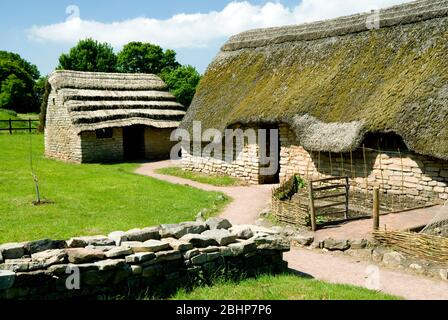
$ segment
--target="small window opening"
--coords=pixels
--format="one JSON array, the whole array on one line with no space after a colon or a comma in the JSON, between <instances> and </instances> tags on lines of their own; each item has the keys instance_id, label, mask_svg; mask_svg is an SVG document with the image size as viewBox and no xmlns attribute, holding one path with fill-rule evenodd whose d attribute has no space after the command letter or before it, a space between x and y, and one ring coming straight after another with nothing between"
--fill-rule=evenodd
<instances>
[{"instance_id":1,"label":"small window opening","mask_svg":"<svg viewBox=\"0 0 448 320\"><path fill-rule=\"evenodd\" d=\"M96 138L99 139L109 139L113 137L113 129L109 128L108 129L104 129L96 130Z\"/></svg>"},{"instance_id":2,"label":"small window opening","mask_svg":"<svg viewBox=\"0 0 448 320\"><path fill-rule=\"evenodd\" d=\"M401 136L392 132L387 133L369 133L365 136L364 143L365 147L377 150L386 151L407 151L409 150Z\"/></svg>"}]
</instances>

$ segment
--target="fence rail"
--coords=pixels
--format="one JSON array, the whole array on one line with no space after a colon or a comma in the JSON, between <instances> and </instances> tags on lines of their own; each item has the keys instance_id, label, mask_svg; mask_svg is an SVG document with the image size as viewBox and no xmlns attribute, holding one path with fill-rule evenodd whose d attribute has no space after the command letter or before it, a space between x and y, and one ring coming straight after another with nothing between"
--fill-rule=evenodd
<instances>
[{"instance_id":1,"label":"fence rail","mask_svg":"<svg viewBox=\"0 0 448 320\"><path fill-rule=\"evenodd\" d=\"M39 120L34 120L30 119L26 120L14 120L10 119L8 120L0 120L0 132L3 131L7 131L12 135L14 131L27 131L30 133L37 129L38 126L33 126L33 123L39 123ZM25 123L28 125L25 127L14 127L13 124L15 123ZM4 123L8 124L6 128L2 128L2 126L3 122Z\"/></svg>"},{"instance_id":2,"label":"fence rail","mask_svg":"<svg viewBox=\"0 0 448 320\"><path fill-rule=\"evenodd\" d=\"M324 216L344 214L344 218L348 220L349 206L349 192L350 186L348 177L335 177L331 178L319 179L309 181L309 209L311 221L311 227L313 231L317 231L317 216ZM334 198L340 199L339 198L344 196L344 201L336 200L320 204L316 204L317 200L326 200ZM320 212L321 209L326 209L329 208L334 208L338 211L328 212ZM323 191L334 191L329 194L317 194ZM314 184L320 184L324 183L327 185L321 186L314 186ZM343 205L344 210L338 209ZM341 184L341 180L345 182Z\"/></svg>"}]
</instances>

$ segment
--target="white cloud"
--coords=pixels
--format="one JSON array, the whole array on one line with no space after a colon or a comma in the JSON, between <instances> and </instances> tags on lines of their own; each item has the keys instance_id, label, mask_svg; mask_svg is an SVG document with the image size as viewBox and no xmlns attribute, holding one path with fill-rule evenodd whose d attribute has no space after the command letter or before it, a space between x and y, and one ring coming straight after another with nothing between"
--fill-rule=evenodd
<instances>
[{"instance_id":1,"label":"white cloud","mask_svg":"<svg viewBox=\"0 0 448 320\"><path fill-rule=\"evenodd\" d=\"M177 48L186 48L203 47L213 42L249 29L294 24L335 17L354 13L367 11L405 2L409 2L411 0L303 0L294 8L289 8L278 2L268 2L263 5L254 5L246 1L242 2L236 1L230 3L221 11L212 11L207 13L187 14L177 14L168 19L158 19L141 17L109 23L87 20L83 20L76 8L72 6L67 9L67 13L72 15L65 21L60 23L43 26L34 26L26 31L29 38L35 41L46 43L48 42L70 44L76 43L80 39L90 37L100 41L110 43L117 48L131 41L154 42L164 47Z\"/></svg>"}]
</instances>

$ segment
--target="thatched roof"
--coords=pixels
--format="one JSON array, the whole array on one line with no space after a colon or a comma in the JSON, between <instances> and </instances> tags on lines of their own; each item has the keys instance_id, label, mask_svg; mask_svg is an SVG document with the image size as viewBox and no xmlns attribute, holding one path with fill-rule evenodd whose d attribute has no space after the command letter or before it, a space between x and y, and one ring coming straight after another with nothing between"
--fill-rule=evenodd
<instances>
[{"instance_id":1,"label":"thatched roof","mask_svg":"<svg viewBox=\"0 0 448 320\"><path fill-rule=\"evenodd\" d=\"M346 151L359 146L368 132L395 132L403 138L408 147L416 152L448 160L448 0L425 0L392 7L380 11L380 29L367 28L371 13L361 14L298 26L253 30L234 36L222 47L221 51L209 67L181 127L191 129L193 121L202 121L202 129L215 128L221 130L234 124L288 123L294 129L301 144L310 151Z\"/></svg>"},{"instance_id":2,"label":"thatched roof","mask_svg":"<svg viewBox=\"0 0 448 320\"><path fill-rule=\"evenodd\" d=\"M62 101L70 116L72 122L79 132L115 127L122 127L134 125L146 125L161 128L177 128L185 113L185 108L180 104L176 102L174 96L169 92L165 83L158 76L147 74L128 74L98 73L67 71L56 71L50 76L49 80L52 87L61 97Z\"/></svg>"}]
</instances>

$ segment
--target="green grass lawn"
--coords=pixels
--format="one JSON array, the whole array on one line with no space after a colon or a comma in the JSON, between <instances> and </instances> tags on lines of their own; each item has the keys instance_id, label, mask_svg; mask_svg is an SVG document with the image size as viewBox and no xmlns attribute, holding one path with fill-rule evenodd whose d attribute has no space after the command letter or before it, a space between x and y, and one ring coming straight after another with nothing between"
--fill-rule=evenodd
<instances>
[{"instance_id":1,"label":"green grass lawn","mask_svg":"<svg viewBox=\"0 0 448 320\"><path fill-rule=\"evenodd\" d=\"M378 292L354 286L331 284L316 280L303 278L294 275L286 274L285 275L273 276L265 275L255 279L250 279L239 282L222 282L210 287L199 287L190 292L181 289L172 299L175 300L396 300L400 298Z\"/></svg>"},{"instance_id":2,"label":"green grass lawn","mask_svg":"<svg viewBox=\"0 0 448 320\"><path fill-rule=\"evenodd\" d=\"M228 201L219 200L220 193L207 192L181 185L174 185L147 177L140 176L133 173L139 164L89 165L75 165L43 159L43 135L16 134L14 135L0 135L0 243L33 240L44 238L65 239L75 236L102 234L117 230L125 230L141 227L192 220L201 209L209 208L211 214L220 211ZM30 137L31 137L35 170L39 178L42 197L55 203L33 207L32 202L35 197L33 180L30 171Z\"/></svg>"},{"instance_id":3,"label":"green grass lawn","mask_svg":"<svg viewBox=\"0 0 448 320\"><path fill-rule=\"evenodd\" d=\"M155 171L160 174L169 175L186 179L198 182L215 186L236 186L245 185L244 181L236 178L224 175L210 175L194 172L189 171L185 171L178 167L171 167L167 168L162 168Z\"/></svg>"}]
</instances>

